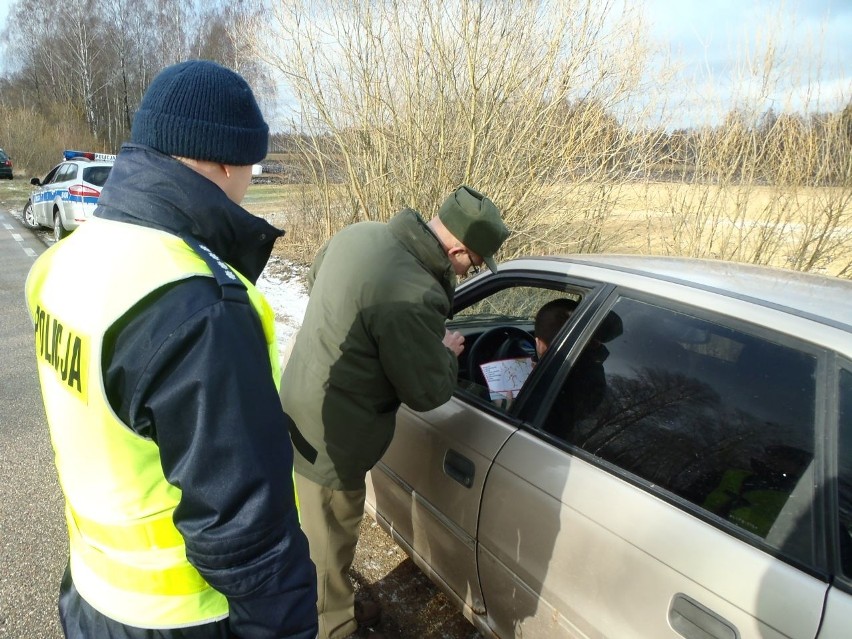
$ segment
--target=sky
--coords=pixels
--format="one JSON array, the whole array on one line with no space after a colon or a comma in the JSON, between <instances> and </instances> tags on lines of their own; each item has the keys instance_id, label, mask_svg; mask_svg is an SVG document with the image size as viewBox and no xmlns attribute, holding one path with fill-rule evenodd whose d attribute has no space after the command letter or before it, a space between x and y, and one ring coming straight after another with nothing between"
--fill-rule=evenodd
<instances>
[{"instance_id":1,"label":"sky","mask_svg":"<svg viewBox=\"0 0 852 639\"><path fill-rule=\"evenodd\" d=\"M798 110L831 110L848 103L852 96L852 0L808 0L783 2L779 0L643 0L651 23L651 34L671 50L672 60L683 67L682 86L690 86L690 92L676 96L684 99L685 120L700 119L701 108L713 94L730 105L732 98L750 98L752 103L780 112ZM777 51L777 74L770 79L770 90L761 92L759 78L750 72L749 60L757 61L770 34L781 45ZM814 81L816 67L822 69L818 81ZM697 80L696 86L683 80Z\"/></svg>"},{"instance_id":2,"label":"sky","mask_svg":"<svg viewBox=\"0 0 852 639\"><path fill-rule=\"evenodd\" d=\"M627 0L622 1L644 3L652 36L665 48L670 50L672 59L682 70L682 75L673 85L670 100L679 103L680 124L695 124L705 117L719 117L706 112L711 96L728 105L733 99L749 97L764 110L771 107L777 112L801 110L806 106L813 110L832 110L852 100L852 0ZM745 67L746 54L758 51L770 32L781 43L775 91L763 92ZM12 0L0 0L0 30L4 26ZM823 75L814 83L812 70L816 59Z\"/></svg>"}]
</instances>

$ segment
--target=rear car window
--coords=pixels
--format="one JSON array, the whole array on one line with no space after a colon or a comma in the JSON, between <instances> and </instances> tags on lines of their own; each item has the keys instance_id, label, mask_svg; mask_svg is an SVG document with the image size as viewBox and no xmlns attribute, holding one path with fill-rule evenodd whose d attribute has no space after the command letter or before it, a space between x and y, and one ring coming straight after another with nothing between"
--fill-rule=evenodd
<instances>
[{"instance_id":1,"label":"rear car window","mask_svg":"<svg viewBox=\"0 0 852 639\"><path fill-rule=\"evenodd\" d=\"M83 180L96 186L103 186L111 170L112 166L97 166L93 167L85 167L83 171Z\"/></svg>"},{"instance_id":2,"label":"rear car window","mask_svg":"<svg viewBox=\"0 0 852 639\"><path fill-rule=\"evenodd\" d=\"M588 453L667 490L745 532L758 537L791 556L810 563L813 558L813 477L816 357L789 346L713 321L623 297L618 302L573 366L545 422L543 429Z\"/></svg>"}]
</instances>

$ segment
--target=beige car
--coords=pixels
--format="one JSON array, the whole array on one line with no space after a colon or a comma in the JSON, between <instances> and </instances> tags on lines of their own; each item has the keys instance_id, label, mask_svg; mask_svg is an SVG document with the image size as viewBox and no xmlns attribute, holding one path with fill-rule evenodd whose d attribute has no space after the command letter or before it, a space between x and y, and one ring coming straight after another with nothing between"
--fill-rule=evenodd
<instances>
[{"instance_id":1,"label":"beige car","mask_svg":"<svg viewBox=\"0 0 852 639\"><path fill-rule=\"evenodd\" d=\"M401 408L395 438L368 481L368 510L486 637L527 639L598 638L847 639L852 636L852 282L784 271L712 261L618 256L578 256L505 262L498 273L480 275L459 286L449 326L467 335L457 390L450 402L424 414ZM542 303L562 296L580 302L575 312L531 374L533 318Z\"/></svg>"}]
</instances>

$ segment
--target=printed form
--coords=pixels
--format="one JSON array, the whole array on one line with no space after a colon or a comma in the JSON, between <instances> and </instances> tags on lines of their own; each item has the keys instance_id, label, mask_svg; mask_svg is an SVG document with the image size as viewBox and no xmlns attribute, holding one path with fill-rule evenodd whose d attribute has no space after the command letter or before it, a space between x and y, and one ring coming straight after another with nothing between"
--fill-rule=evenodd
<instances>
[{"instance_id":1,"label":"printed form","mask_svg":"<svg viewBox=\"0 0 852 639\"><path fill-rule=\"evenodd\" d=\"M515 398L534 367L531 357L500 360L486 363L480 365L489 390L491 399Z\"/></svg>"}]
</instances>

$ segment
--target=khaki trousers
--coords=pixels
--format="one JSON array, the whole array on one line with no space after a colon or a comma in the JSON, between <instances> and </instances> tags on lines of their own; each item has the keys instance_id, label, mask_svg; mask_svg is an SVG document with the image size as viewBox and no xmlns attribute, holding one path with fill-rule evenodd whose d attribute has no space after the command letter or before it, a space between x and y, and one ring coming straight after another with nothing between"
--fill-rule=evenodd
<instances>
[{"instance_id":1,"label":"khaki trousers","mask_svg":"<svg viewBox=\"0 0 852 639\"><path fill-rule=\"evenodd\" d=\"M317 569L317 604L319 619L319 630L318 639L342 639L358 630L354 615L354 587L348 575L354 557L364 510L366 489L348 491L333 490L315 483L296 473L296 485L300 506L302 528L308 538L311 558Z\"/></svg>"}]
</instances>

